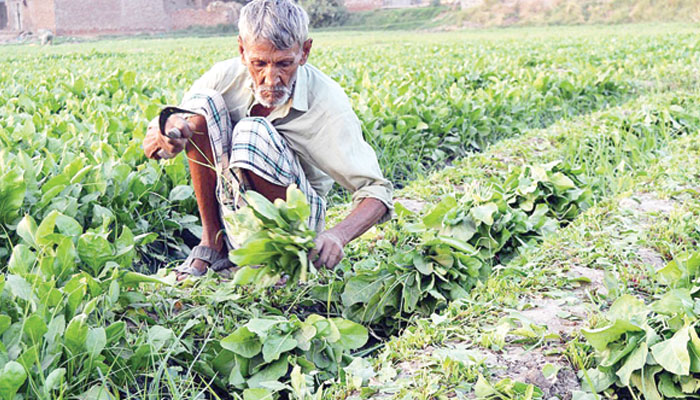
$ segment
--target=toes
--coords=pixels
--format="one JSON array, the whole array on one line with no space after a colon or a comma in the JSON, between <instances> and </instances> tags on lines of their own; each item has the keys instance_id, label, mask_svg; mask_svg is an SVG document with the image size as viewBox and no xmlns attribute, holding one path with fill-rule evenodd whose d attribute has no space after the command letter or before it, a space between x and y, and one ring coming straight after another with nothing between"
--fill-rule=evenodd
<instances>
[{"instance_id":1,"label":"toes","mask_svg":"<svg viewBox=\"0 0 700 400\"><path fill-rule=\"evenodd\" d=\"M191 266L201 272L206 272L207 268L210 267L208 263L202 260L198 259L197 259L192 262Z\"/></svg>"},{"instance_id":2,"label":"toes","mask_svg":"<svg viewBox=\"0 0 700 400\"><path fill-rule=\"evenodd\" d=\"M190 274L180 272L176 272L176 281L180 282L181 281L185 280L188 276Z\"/></svg>"},{"instance_id":3,"label":"toes","mask_svg":"<svg viewBox=\"0 0 700 400\"><path fill-rule=\"evenodd\" d=\"M208 270L209 264L204 261L199 259L195 259L192 263L191 266L203 274ZM176 280L179 281L185 280L190 274L186 272L182 272L176 271Z\"/></svg>"}]
</instances>

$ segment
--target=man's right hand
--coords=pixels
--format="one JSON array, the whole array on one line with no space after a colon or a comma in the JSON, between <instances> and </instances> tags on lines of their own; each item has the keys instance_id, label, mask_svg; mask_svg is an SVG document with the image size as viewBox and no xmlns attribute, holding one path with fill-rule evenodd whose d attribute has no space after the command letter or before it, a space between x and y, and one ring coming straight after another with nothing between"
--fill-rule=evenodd
<instances>
[{"instance_id":1,"label":"man's right hand","mask_svg":"<svg viewBox=\"0 0 700 400\"><path fill-rule=\"evenodd\" d=\"M174 157L185 149L189 138L193 136L194 125L183 118L174 114L167 120L165 130L169 133L169 137L161 133L158 124L158 120L154 119L149 125L144 139L143 146L145 154L148 158L155 159L168 159Z\"/></svg>"}]
</instances>

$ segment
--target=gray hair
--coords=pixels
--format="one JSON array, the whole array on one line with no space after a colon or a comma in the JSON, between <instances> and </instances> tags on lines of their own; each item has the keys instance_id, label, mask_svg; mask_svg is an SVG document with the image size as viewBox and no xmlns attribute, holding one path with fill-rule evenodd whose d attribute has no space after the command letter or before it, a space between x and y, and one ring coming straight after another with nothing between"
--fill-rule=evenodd
<instances>
[{"instance_id":1,"label":"gray hair","mask_svg":"<svg viewBox=\"0 0 700 400\"><path fill-rule=\"evenodd\" d=\"M305 10L300 6L289 0L254 0L242 8L238 24L239 35L245 41L250 39L254 40L265 39L269 41L279 50L286 50L297 44L302 45L306 41L308 34L309 17Z\"/></svg>"}]
</instances>

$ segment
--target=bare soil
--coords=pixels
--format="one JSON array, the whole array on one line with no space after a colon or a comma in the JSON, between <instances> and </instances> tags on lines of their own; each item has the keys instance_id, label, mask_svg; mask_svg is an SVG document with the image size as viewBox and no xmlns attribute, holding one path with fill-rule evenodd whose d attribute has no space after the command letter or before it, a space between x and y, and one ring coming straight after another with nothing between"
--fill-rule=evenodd
<instances>
[{"instance_id":1,"label":"bare soil","mask_svg":"<svg viewBox=\"0 0 700 400\"><path fill-rule=\"evenodd\" d=\"M671 200L658 198L651 194L647 193L641 193L622 200L619 203L620 207L631 211L645 213L645 214L654 213L671 213L675 208L674 202Z\"/></svg>"},{"instance_id":2,"label":"bare soil","mask_svg":"<svg viewBox=\"0 0 700 400\"><path fill-rule=\"evenodd\" d=\"M566 358L560 355L545 355L545 350L552 350L545 348L537 348L529 351L520 346L508 346L501 352L485 351L487 365L491 366L495 376L490 380L495 381L506 377L516 381L535 385L543 391L544 399L555 397L565 400L570 400L572 392L581 389L576 373ZM541 371L546 364L551 364L559 368L557 375L548 380Z\"/></svg>"},{"instance_id":3,"label":"bare soil","mask_svg":"<svg viewBox=\"0 0 700 400\"><path fill-rule=\"evenodd\" d=\"M420 213L425 207L427 203L423 201L421 201L405 198L398 198L394 201L399 203L404 207L410 211L414 213Z\"/></svg>"}]
</instances>

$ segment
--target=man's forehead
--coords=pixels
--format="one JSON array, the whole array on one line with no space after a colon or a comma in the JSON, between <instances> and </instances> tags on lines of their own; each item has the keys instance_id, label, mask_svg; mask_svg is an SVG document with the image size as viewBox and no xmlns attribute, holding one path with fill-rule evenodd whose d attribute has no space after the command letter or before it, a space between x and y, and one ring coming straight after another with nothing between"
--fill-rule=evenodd
<instances>
[{"instance_id":1,"label":"man's forehead","mask_svg":"<svg viewBox=\"0 0 700 400\"><path fill-rule=\"evenodd\" d=\"M292 57L296 56L300 50L300 46L297 44L288 49L281 50L274 46L272 42L263 38L257 39L242 39L241 43L245 52L248 53L248 58L253 58L278 59Z\"/></svg>"}]
</instances>

